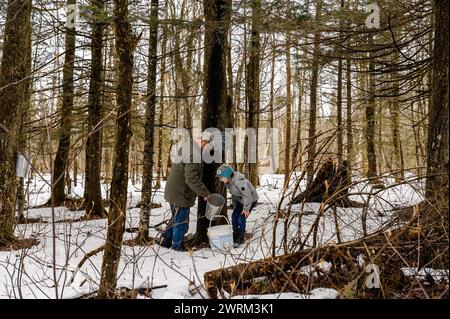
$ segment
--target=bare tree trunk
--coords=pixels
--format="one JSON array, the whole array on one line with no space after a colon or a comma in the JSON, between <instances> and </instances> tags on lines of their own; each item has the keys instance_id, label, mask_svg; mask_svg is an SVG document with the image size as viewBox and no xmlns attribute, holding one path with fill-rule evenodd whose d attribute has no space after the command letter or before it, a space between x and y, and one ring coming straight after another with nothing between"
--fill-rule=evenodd
<instances>
[{"instance_id":1,"label":"bare tree trunk","mask_svg":"<svg viewBox=\"0 0 450 319\"><path fill-rule=\"evenodd\" d=\"M346 94L347 102L346 100L347 110L346 124L347 142L347 160L350 169L353 161L354 161L353 156L353 138L352 115L352 101L351 78L351 63L350 59L347 59L346 68Z\"/></svg>"},{"instance_id":2,"label":"bare tree trunk","mask_svg":"<svg viewBox=\"0 0 450 319\"><path fill-rule=\"evenodd\" d=\"M256 186L259 185L258 166L258 131L259 123L260 101L260 89L259 85L260 69L260 52L261 48L260 44L261 0L252 0L252 28L251 43L249 61L247 68L246 89L246 93L248 109L247 118L247 128L253 128L256 134L250 151L255 162L249 163L253 159L248 157L248 177L252 184Z\"/></svg>"},{"instance_id":3,"label":"bare tree trunk","mask_svg":"<svg viewBox=\"0 0 450 319\"><path fill-rule=\"evenodd\" d=\"M378 138L376 145L377 149L376 158L377 156L378 162L377 160L378 168L378 172L382 173L384 168L383 143L382 132L383 110L384 103L381 100L380 102L375 104L376 106L376 114L375 126L378 130L377 138Z\"/></svg>"},{"instance_id":4,"label":"bare tree trunk","mask_svg":"<svg viewBox=\"0 0 450 319\"><path fill-rule=\"evenodd\" d=\"M248 75L247 74L248 71L247 66L248 43L247 38L247 5L244 5L243 12L244 17L243 28L243 57L242 55L243 67L244 81L246 81ZM240 163L238 170L242 172L248 173L248 139L244 137L243 163ZM243 108L240 109L244 111L241 117L245 126L247 122L248 110L248 101L246 97L246 93L244 88L244 95Z\"/></svg>"},{"instance_id":5,"label":"bare tree trunk","mask_svg":"<svg viewBox=\"0 0 450 319\"><path fill-rule=\"evenodd\" d=\"M338 66L337 101L337 152L338 168L342 167L343 161L343 130L344 128L342 122L343 122L342 101L342 90L343 68L343 61L342 57L339 57L338 62ZM339 23L340 35L342 35L343 23L342 18ZM341 10L345 8L344 0L340 0L340 6Z\"/></svg>"},{"instance_id":6,"label":"bare tree trunk","mask_svg":"<svg viewBox=\"0 0 450 319\"><path fill-rule=\"evenodd\" d=\"M235 128L236 124L235 117L236 113L235 108L233 92L234 79L233 78L232 56L231 41L231 37L232 33L230 29L228 32L226 63L227 73L227 84L228 104L229 114L226 128ZM232 150L226 149L224 150L228 155L231 150L232 159L231 161L232 163L232 167L236 170L236 164L237 160L236 153L236 137L233 132L231 143L232 143ZM225 161L228 162L226 154L225 156Z\"/></svg>"},{"instance_id":7,"label":"bare tree trunk","mask_svg":"<svg viewBox=\"0 0 450 319\"><path fill-rule=\"evenodd\" d=\"M117 282L117 273L120 259L121 249L125 224L128 176L128 163L130 139L132 134L130 126L131 111L132 105L132 89L133 53L136 47L138 40L132 33L130 23L128 17L128 0L115 0L114 15L114 21L116 36L116 52L118 59L117 69L118 73L117 93L116 98L118 109L117 122L117 129L115 149L116 153L111 186L110 208L108 218L108 228L101 271L101 280L98 294L98 298L113 298Z\"/></svg>"},{"instance_id":8,"label":"bare tree trunk","mask_svg":"<svg viewBox=\"0 0 450 319\"><path fill-rule=\"evenodd\" d=\"M85 192L86 218L99 217L104 217L106 214L102 201L101 188L100 182L102 153L102 125L103 103L102 99L103 83L102 75L103 71L103 35L106 25L103 17L105 5L105 0L95 0L93 3L93 22L91 42L91 67L92 69L90 78L88 104L88 130L89 134L86 144L86 166L85 187L87 191Z\"/></svg>"},{"instance_id":9,"label":"bare tree trunk","mask_svg":"<svg viewBox=\"0 0 450 319\"><path fill-rule=\"evenodd\" d=\"M271 67L270 89L269 110L269 117L270 133L269 138L271 158L270 161L271 161L272 173L277 173L276 170L276 166L274 138L272 129L274 128L274 92L275 70L275 57L276 59L275 51L275 47L272 48ZM275 36L273 39L275 40Z\"/></svg>"},{"instance_id":10,"label":"bare tree trunk","mask_svg":"<svg viewBox=\"0 0 450 319\"><path fill-rule=\"evenodd\" d=\"M204 87L203 89L204 101L202 113L202 129L213 127L220 129L223 135L223 123L226 123L227 97L226 66L226 53L227 35L230 22L231 6L231 0L205 0L204 5L205 27L204 60ZM206 202L200 197L198 201L197 228L193 242L194 246L207 241L207 233L208 222L205 216L206 208ZM203 182L210 192L218 192L223 193L225 189L220 184L215 178L216 170L220 163L203 163Z\"/></svg>"},{"instance_id":11,"label":"bare tree trunk","mask_svg":"<svg viewBox=\"0 0 450 319\"><path fill-rule=\"evenodd\" d=\"M394 147L395 161L394 170L395 168L395 177L397 182L400 182L404 177L404 163L403 159L401 142L400 133L400 127L399 122L400 110L398 98L399 92L399 81L397 78L397 74L395 71L392 75L393 87L393 100L391 104L390 113L391 124L393 143ZM398 53L396 50L394 60L396 66L398 62Z\"/></svg>"},{"instance_id":12,"label":"bare tree trunk","mask_svg":"<svg viewBox=\"0 0 450 319\"><path fill-rule=\"evenodd\" d=\"M135 138L132 137L131 139L130 150L130 158L131 164L130 162L131 175L130 177L131 181L131 185L134 186L136 185L137 165L136 145L138 142Z\"/></svg>"},{"instance_id":13,"label":"bare tree trunk","mask_svg":"<svg viewBox=\"0 0 450 319\"><path fill-rule=\"evenodd\" d=\"M68 165L71 131L71 116L73 108L74 90L75 35L76 31L74 22L73 26L67 26L65 38L65 53L63 71L63 97L61 109L61 122L59 130L59 139L58 148L53 165L52 188L52 197L49 202L53 205L61 205L66 197L65 190L65 178L66 168ZM72 5L76 5L76 0L67 0L67 6Z\"/></svg>"},{"instance_id":14,"label":"bare tree trunk","mask_svg":"<svg viewBox=\"0 0 450 319\"><path fill-rule=\"evenodd\" d=\"M366 136L367 158L368 167L367 176L369 178L377 176L377 161L375 149L375 122L376 124L375 111L376 106L375 99L375 74L374 76L375 68L372 53L370 53L369 64L369 71L368 75L369 79L369 91L368 102L366 106ZM369 37L369 43L373 45L373 39L371 34Z\"/></svg>"},{"instance_id":15,"label":"bare tree trunk","mask_svg":"<svg viewBox=\"0 0 450 319\"><path fill-rule=\"evenodd\" d=\"M25 153L28 135L26 131L25 124L29 121L30 116L31 102L31 86L32 82L31 67L32 63L31 59L32 51L31 36L27 34L26 39L27 43L26 48L25 73L30 75L25 80L24 84L26 88L23 99L24 107L23 107L20 121L19 142L19 150ZM24 183L25 179L21 177L19 181L17 192L17 198L18 220L25 221L24 210L26 201L25 192L25 185Z\"/></svg>"},{"instance_id":16,"label":"bare tree trunk","mask_svg":"<svg viewBox=\"0 0 450 319\"><path fill-rule=\"evenodd\" d=\"M308 186L313 180L314 174L314 166L316 143L316 128L317 106L317 89L318 81L319 65L320 43L320 33L317 29L314 33L314 48L312 66L311 90L310 99L309 133L308 136L308 152L307 175L307 182ZM320 18L320 14L322 5L322 1L318 0L317 3L315 20L318 21Z\"/></svg>"},{"instance_id":17,"label":"bare tree trunk","mask_svg":"<svg viewBox=\"0 0 450 319\"><path fill-rule=\"evenodd\" d=\"M150 33L149 48L149 66L148 73L147 94L148 95L145 124L145 143L144 150L143 175L142 198L141 196L139 232L135 241L142 243L147 243L149 236L149 221L151 206L151 193L153 173L154 136L156 99L156 84L157 52L158 18L158 0L151 0L151 7Z\"/></svg>"},{"instance_id":18,"label":"bare tree trunk","mask_svg":"<svg viewBox=\"0 0 450 319\"><path fill-rule=\"evenodd\" d=\"M186 47L187 51L186 58L182 60L181 53L182 49L180 44L181 40L181 34L180 30L174 29L174 45L173 56L177 78L181 80L181 88L179 91L179 95L186 97L191 95L191 87L193 86L192 70L192 58L195 50L193 47L193 43L197 35L197 25L193 23L190 27L188 38L186 40ZM189 130L189 131L192 136L193 120L192 115L193 110L192 105L188 98L180 99L184 109L184 127ZM181 11L182 19L184 18L186 1L183 1Z\"/></svg>"},{"instance_id":19,"label":"bare tree trunk","mask_svg":"<svg viewBox=\"0 0 450 319\"><path fill-rule=\"evenodd\" d=\"M235 123L234 117L235 113L233 99L233 86L234 82L233 77L232 58L231 39L231 30L228 31L227 52L226 58L227 76L227 87L228 101L230 110L228 119L227 128L233 128ZM233 154L235 160L235 154Z\"/></svg>"},{"instance_id":20,"label":"bare tree trunk","mask_svg":"<svg viewBox=\"0 0 450 319\"><path fill-rule=\"evenodd\" d=\"M425 103L421 99L418 103L418 111L420 115L418 121L422 123L419 127L417 127L418 138L417 140L420 153L417 154L417 156L420 156L420 160L418 162L419 176L423 176L423 169L426 157L426 152L425 148L427 133L428 128L428 124L426 119L427 111Z\"/></svg>"},{"instance_id":21,"label":"bare tree trunk","mask_svg":"<svg viewBox=\"0 0 450 319\"><path fill-rule=\"evenodd\" d=\"M449 100L449 27L448 23L449 15L449 0L434 0L434 7L435 31L433 56L432 101L429 111L429 123L427 149L427 170L426 197L433 206L446 207L447 211L442 211L447 223L446 226L448 229L448 182L449 150L448 146L449 114L448 106Z\"/></svg>"},{"instance_id":22,"label":"bare tree trunk","mask_svg":"<svg viewBox=\"0 0 450 319\"><path fill-rule=\"evenodd\" d=\"M243 60L239 66L237 75L235 91L234 96L235 94L233 114L234 122L234 127L240 128L240 119L239 110L241 103L241 86L240 84L242 79L242 75L244 72L245 61ZM237 157L238 148L237 147L237 137L234 133L233 136L233 162L235 166L234 167L236 170L239 167Z\"/></svg>"},{"instance_id":23,"label":"bare tree trunk","mask_svg":"<svg viewBox=\"0 0 450 319\"><path fill-rule=\"evenodd\" d=\"M78 183L78 154L76 154L74 155L73 170L73 181L74 187L77 187Z\"/></svg>"},{"instance_id":24,"label":"bare tree trunk","mask_svg":"<svg viewBox=\"0 0 450 319\"><path fill-rule=\"evenodd\" d=\"M302 126L302 103L304 92L304 88L305 68L301 68L300 63L300 55L297 49L297 72L298 94L298 105L297 114L296 141L294 150L293 155L293 164L301 164L302 160L301 156L302 150L301 134ZM304 53L304 60L306 60L306 50Z\"/></svg>"},{"instance_id":25,"label":"bare tree trunk","mask_svg":"<svg viewBox=\"0 0 450 319\"><path fill-rule=\"evenodd\" d=\"M337 153L338 167L340 168L342 164L343 160L343 131L342 120L343 116L342 111L342 80L343 66L343 62L341 58L339 58L338 63L338 68L337 99Z\"/></svg>"},{"instance_id":26,"label":"bare tree trunk","mask_svg":"<svg viewBox=\"0 0 450 319\"><path fill-rule=\"evenodd\" d=\"M28 103L25 99L27 95L29 70L27 66L31 58L29 49L31 41L31 25L30 20L32 4L30 0L9 0L7 6L6 20L4 33L0 74L0 194L0 244L14 240L13 229L17 183L15 173L16 154L19 149L19 142L20 119Z\"/></svg>"},{"instance_id":27,"label":"bare tree trunk","mask_svg":"<svg viewBox=\"0 0 450 319\"><path fill-rule=\"evenodd\" d=\"M284 187L288 187L289 182L291 154L291 137L292 115L292 104L291 81L291 56L290 52L291 46L291 34L288 32L286 35L286 117L285 140L285 146L284 181ZM288 9L290 3L288 1Z\"/></svg>"},{"instance_id":28,"label":"bare tree trunk","mask_svg":"<svg viewBox=\"0 0 450 319\"><path fill-rule=\"evenodd\" d=\"M161 186L161 178L163 170L162 160L163 144L162 139L163 141L163 133L162 124L163 126L165 108L164 101L165 84L166 64L166 58L167 36L167 28L163 27L162 32L163 32L162 39L161 61L160 74L161 81L160 86L160 99L159 105L160 107L158 121L159 128L158 129L158 144L157 167L157 173L155 189L159 189Z\"/></svg>"}]
</instances>

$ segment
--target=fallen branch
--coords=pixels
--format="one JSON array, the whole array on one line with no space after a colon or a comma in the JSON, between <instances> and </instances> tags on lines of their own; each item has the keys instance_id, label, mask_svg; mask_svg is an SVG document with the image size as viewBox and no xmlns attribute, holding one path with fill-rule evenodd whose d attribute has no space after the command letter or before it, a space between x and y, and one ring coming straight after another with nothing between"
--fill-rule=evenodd
<instances>
[{"instance_id":1,"label":"fallen branch","mask_svg":"<svg viewBox=\"0 0 450 319\"><path fill-rule=\"evenodd\" d=\"M147 297L150 297L149 293L154 290L159 289L165 288L168 286L166 285L158 285L160 286L147 287L143 287L139 288L131 289L127 287L120 287L115 290L115 299L136 299L137 295L139 294L143 295ZM97 297L98 290L93 292L91 292L77 297L74 299L93 299Z\"/></svg>"},{"instance_id":2,"label":"fallen branch","mask_svg":"<svg viewBox=\"0 0 450 319\"><path fill-rule=\"evenodd\" d=\"M378 232L362 239L357 240L337 245L328 245L317 248L299 251L294 253L237 265L226 268L210 271L204 274L205 287L209 297L214 299L218 297L217 290L221 291L224 288L232 288L259 277L284 276L288 273L298 272L301 266L315 265L320 261L331 261L334 267L335 274L328 274L328 276L338 275L341 264L355 271L351 272L357 276L351 280L358 279L365 274L364 269L359 267L359 261L362 256L365 262L378 265L384 276L389 275L381 281L390 282L389 286L396 285L401 281L401 268L405 259L414 260L416 254L414 240L408 240L410 228L406 227L391 232ZM387 235L391 241L396 241L396 247L391 246L386 239Z\"/></svg>"},{"instance_id":3,"label":"fallen branch","mask_svg":"<svg viewBox=\"0 0 450 319\"><path fill-rule=\"evenodd\" d=\"M66 285L66 286L70 286L73 282L76 275L84 263L91 257L104 250L105 245L103 245L87 253L81 260L73 272L71 277Z\"/></svg>"}]
</instances>

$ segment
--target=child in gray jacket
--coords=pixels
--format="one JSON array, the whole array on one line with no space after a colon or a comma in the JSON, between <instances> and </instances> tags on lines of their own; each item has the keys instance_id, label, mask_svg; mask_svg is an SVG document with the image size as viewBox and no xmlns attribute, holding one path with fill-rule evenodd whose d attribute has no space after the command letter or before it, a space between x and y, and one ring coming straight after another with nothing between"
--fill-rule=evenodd
<instances>
[{"instance_id":1,"label":"child in gray jacket","mask_svg":"<svg viewBox=\"0 0 450 319\"><path fill-rule=\"evenodd\" d=\"M256 206L258 199L258 195L255 188L247 178L240 172L234 171L232 167L226 164L222 164L217 171L217 175L220 181L224 183L226 187L232 196L232 201L234 208L232 215L233 237L234 242L238 245L244 243L245 239L246 219L249 215L252 209Z\"/></svg>"}]
</instances>

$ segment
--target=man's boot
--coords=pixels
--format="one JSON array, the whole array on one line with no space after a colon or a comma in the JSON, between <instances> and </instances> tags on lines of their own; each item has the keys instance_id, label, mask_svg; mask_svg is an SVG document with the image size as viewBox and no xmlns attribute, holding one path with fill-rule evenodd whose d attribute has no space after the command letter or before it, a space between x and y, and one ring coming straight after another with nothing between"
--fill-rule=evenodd
<instances>
[{"instance_id":1,"label":"man's boot","mask_svg":"<svg viewBox=\"0 0 450 319\"><path fill-rule=\"evenodd\" d=\"M237 243L237 242L238 234L237 236L238 232L238 231L234 229L233 230L233 242L236 243Z\"/></svg>"}]
</instances>

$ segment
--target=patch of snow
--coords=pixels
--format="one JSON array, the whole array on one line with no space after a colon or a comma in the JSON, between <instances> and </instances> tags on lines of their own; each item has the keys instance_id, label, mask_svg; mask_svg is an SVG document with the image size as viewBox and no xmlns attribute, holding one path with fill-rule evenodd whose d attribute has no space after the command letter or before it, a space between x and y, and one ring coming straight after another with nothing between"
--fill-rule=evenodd
<instances>
[{"instance_id":1,"label":"patch of snow","mask_svg":"<svg viewBox=\"0 0 450 319\"><path fill-rule=\"evenodd\" d=\"M198 286L202 286L204 274L208 271L269 257L272 253L272 240L275 233L275 250L277 255L285 253L282 242L286 222L288 225L287 242L290 243L300 235L303 240L317 218L321 204L313 203L292 206L289 219L280 218L274 231L274 211L282 197L284 175L261 175L261 185L258 189L259 203L247 219L247 230L252 236L245 244L228 252L217 252L207 248L190 253L178 252L155 245L147 247L135 247L123 246L118 271L118 287L150 287L167 285L167 288L152 290L152 298L165 298L178 299L207 297L203 288L192 294L191 282ZM85 254L103 245L106 237L107 219L75 222L60 222L55 224L54 237L51 222L52 208L28 208L25 216L36 218L40 217L48 223L36 223L16 226L15 234L20 237L37 237L40 244L22 251L0 252L0 298L55 298L53 271L53 260L56 265L56 279L59 297L72 298L97 290L99 283L103 252L89 258L70 281L76 267ZM388 223L393 213L386 212L382 217L376 210L392 210L390 202L399 205L417 203L422 199L420 183L392 186L370 198L370 208L367 213L367 232L374 232ZM362 236L361 208L337 208L336 213L339 223L340 236L343 241L353 240ZM28 202L30 207L44 204L50 196L49 175L36 176L28 185ZM337 241L334 214L331 210L326 210L320 220L317 231L317 245ZM128 184L128 194L126 227L136 227L139 222L139 208L134 208L140 197L141 184ZM314 289L307 295L288 293L259 296L247 296L244 298L281 298L300 299L337 298L337 292L332 289ZM150 224L155 225L171 217L169 204L163 199L164 181L161 188L153 193L152 203L161 203L162 207L151 210ZM57 206L54 210L56 221L79 218L84 215L84 211L73 212ZM189 233L195 233L197 218L197 205L190 210ZM83 193L83 179L81 175L77 187L72 187L72 196L82 197ZM368 191L369 187L364 182L355 184L353 191ZM323 261L317 266L328 272L332 264ZM159 237L159 231L151 227L150 236ZM106 198L108 185L102 184L102 194ZM137 234L125 233L124 240L131 239ZM368 195L358 195L361 201L368 201ZM312 236L306 241L305 247L312 246ZM23 271L23 276L16 276L19 265ZM301 181L300 186L304 190L305 181ZM57 248L53 252L53 239ZM229 218L233 211L228 210ZM305 271L312 270L306 267Z\"/></svg>"}]
</instances>

